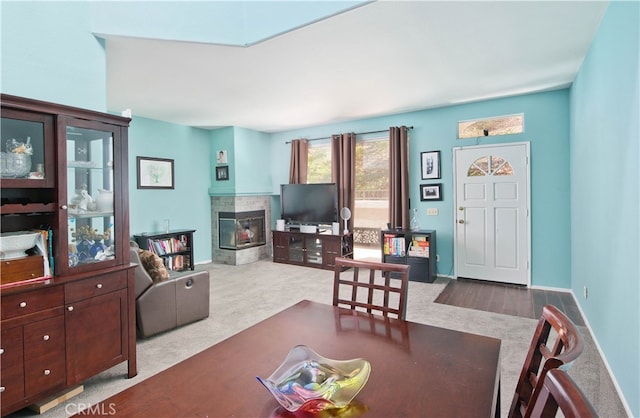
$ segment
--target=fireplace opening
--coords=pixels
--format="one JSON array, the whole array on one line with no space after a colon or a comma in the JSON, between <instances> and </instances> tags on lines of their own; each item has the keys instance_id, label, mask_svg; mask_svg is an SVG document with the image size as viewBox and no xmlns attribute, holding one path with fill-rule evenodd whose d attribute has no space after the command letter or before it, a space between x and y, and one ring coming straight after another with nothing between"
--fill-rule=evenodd
<instances>
[{"instance_id":1,"label":"fireplace opening","mask_svg":"<svg viewBox=\"0 0 640 418\"><path fill-rule=\"evenodd\" d=\"M257 211L235 212L219 212L219 247L222 249L239 250L266 244L265 233L265 210L259 210Z\"/></svg>"}]
</instances>

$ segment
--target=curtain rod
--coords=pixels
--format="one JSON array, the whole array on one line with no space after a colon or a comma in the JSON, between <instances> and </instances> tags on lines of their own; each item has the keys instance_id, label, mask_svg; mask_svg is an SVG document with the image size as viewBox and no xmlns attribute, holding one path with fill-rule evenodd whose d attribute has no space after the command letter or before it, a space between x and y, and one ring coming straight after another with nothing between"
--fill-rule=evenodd
<instances>
[{"instance_id":1,"label":"curtain rod","mask_svg":"<svg viewBox=\"0 0 640 418\"><path fill-rule=\"evenodd\" d=\"M355 135L362 135L379 133L388 132L389 130L390 129L386 129L384 130L372 131L355 133ZM328 137L324 137L309 139L306 140L311 141L330 139L333 137L329 136ZM413 125L406 128L409 129L413 129ZM289 144L293 141L287 141L286 144Z\"/></svg>"}]
</instances>

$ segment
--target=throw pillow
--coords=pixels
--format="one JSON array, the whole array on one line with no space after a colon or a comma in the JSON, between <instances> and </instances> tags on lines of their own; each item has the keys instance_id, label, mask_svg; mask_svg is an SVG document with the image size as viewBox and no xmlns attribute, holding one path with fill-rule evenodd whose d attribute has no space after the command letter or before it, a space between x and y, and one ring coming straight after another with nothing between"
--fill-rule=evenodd
<instances>
[{"instance_id":1,"label":"throw pillow","mask_svg":"<svg viewBox=\"0 0 640 418\"><path fill-rule=\"evenodd\" d=\"M154 283L165 281L169 279L169 274L163 263L162 259L155 254L147 250L140 250L139 255L142 265L151 277Z\"/></svg>"}]
</instances>

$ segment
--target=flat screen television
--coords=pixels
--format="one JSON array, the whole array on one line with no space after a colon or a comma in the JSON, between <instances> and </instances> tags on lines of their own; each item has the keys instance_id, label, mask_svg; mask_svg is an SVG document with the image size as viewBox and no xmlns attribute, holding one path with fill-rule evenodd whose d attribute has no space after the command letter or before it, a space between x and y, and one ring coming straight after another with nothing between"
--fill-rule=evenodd
<instances>
[{"instance_id":1,"label":"flat screen television","mask_svg":"<svg viewBox=\"0 0 640 418\"><path fill-rule=\"evenodd\" d=\"M337 188L335 183L318 183L314 184L282 184L280 196L281 208L281 218L289 225L331 225L332 222L338 222L338 217Z\"/></svg>"}]
</instances>

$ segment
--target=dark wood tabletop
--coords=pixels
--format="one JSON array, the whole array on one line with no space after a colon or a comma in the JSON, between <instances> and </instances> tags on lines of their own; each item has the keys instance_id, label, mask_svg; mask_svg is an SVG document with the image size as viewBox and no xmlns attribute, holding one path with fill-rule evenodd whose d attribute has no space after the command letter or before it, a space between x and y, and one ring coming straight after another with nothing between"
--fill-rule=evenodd
<instances>
[{"instance_id":1,"label":"dark wood tabletop","mask_svg":"<svg viewBox=\"0 0 640 418\"><path fill-rule=\"evenodd\" d=\"M107 399L77 416L91 416L92 411L101 414L108 410L111 415L131 417L299 417L306 414L292 414L282 408L255 376L267 378L282 362L292 347L303 344L325 357L338 360L365 358L371 363L371 374L366 385L349 406L345 407L337 416L406 417L484 417L499 416L500 340L488 337L368 314L308 301L301 302Z\"/></svg>"}]
</instances>

